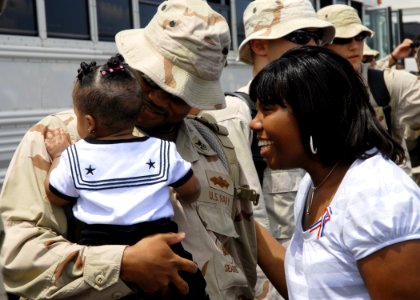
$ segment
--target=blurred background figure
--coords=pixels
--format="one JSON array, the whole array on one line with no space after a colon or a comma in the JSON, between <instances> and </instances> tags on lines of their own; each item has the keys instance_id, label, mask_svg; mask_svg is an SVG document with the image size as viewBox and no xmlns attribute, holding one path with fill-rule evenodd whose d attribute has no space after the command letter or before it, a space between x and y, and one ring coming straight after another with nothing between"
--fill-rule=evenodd
<instances>
[{"instance_id":1,"label":"blurred background figure","mask_svg":"<svg viewBox=\"0 0 420 300\"><path fill-rule=\"evenodd\" d=\"M324 7L318 11L319 17L334 24L336 33L332 43L325 46L348 60L364 79L368 85L371 104L375 110L377 118L392 137L398 141L406 151L406 160L400 165L408 174L412 175L412 167L409 152L406 143L405 133L408 128L416 131L420 129L420 82L417 77L403 70L398 70L388 67L383 71L371 69L367 65L362 63L364 40L368 37L372 37L375 33L363 24L355 9L351 6L339 4ZM412 50L413 41L406 39L390 53L391 61L395 55L407 56Z\"/></svg>"},{"instance_id":2,"label":"blurred background figure","mask_svg":"<svg viewBox=\"0 0 420 300\"><path fill-rule=\"evenodd\" d=\"M413 44L418 47L415 48L415 53L414 57L417 65L417 71L412 73L418 77L419 80L420 78L420 37L418 41Z\"/></svg>"},{"instance_id":3,"label":"blurred background figure","mask_svg":"<svg viewBox=\"0 0 420 300\"><path fill-rule=\"evenodd\" d=\"M404 59L409 57L413 57L415 53L416 48L418 48L420 41L420 35L417 40L417 37L413 40L407 38L402 41L390 54L384 57L376 62L376 68L382 70L386 68L395 66L396 69L405 69Z\"/></svg>"},{"instance_id":4,"label":"blurred background figure","mask_svg":"<svg viewBox=\"0 0 420 300\"><path fill-rule=\"evenodd\" d=\"M371 68L375 68L376 66L376 60L380 54L379 51L372 49L366 44L366 41L364 44L362 63L368 63Z\"/></svg>"}]
</instances>

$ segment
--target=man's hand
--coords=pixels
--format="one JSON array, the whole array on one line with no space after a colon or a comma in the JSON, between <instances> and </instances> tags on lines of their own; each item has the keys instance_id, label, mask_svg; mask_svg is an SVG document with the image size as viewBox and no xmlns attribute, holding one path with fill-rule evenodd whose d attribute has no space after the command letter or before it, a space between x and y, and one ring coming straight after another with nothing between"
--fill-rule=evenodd
<instances>
[{"instance_id":1,"label":"man's hand","mask_svg":"<svg viewBox=\"0 0 420 300\"><path fill-rule=\"evenodd\" d=\"M197 267L194 262L179 256L171 250L170 245L178 243L185 238L185 233L168 233L166 234L157 234L143 239L134 245L126 248L123 255L120 278L126 281L136 284L139 288L147 294L151 294L159 290L166 290L171 282L177 287L182 294L187 294L189 290L188 284L179 276L178 271L185 271L193 273L197 272Z\"/></svg>"},{"instance_id":2,"label":"man's hand","mask_svg":"<svg viewBox=\"0 0 420 300\"><path fill-rule=\"evenodd\" d=\"M398 59L403 59L407 57L411 54L413 53L413 48L410 47L413 42L411 39L404 39L402 43L401 43L393 50L391 56L392 54L393 59L400 60Z\"/></svg>"}]
</instances>

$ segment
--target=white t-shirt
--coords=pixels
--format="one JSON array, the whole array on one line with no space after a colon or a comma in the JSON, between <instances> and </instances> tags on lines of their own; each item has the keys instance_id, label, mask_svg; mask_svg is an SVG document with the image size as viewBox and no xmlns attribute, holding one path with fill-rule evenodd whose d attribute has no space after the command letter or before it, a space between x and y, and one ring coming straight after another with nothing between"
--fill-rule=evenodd
<instances>
[{"instance_id":1,"label":"white t-shirt","mask_svg":"<svg viewBox=\"0 0 420 300\"><path fill-rule=\"evenodd\" d=\"M50 187L51 191L61 197L70 201L77 201L73 208L73 212L76 218L88 224L103 224L128 225L165 218L172 217L174 213L170 200L169 186L178 186L187 181L192 175L191 164L182 159L176 150L174 143L150 137L140 137L134 139L109 141L93 140L81 140L71 146L63 153L57 166L50 174Z\"/></svg>"},{"instance_id":2,"label":"white t-shirt","mask_svg":"<svg viewBox=\"0 0 420 300\"><path fill-rule=\"evenodd\" d=\"M295 207L296 229L286 254L285 269L289 295L289 299L371 299L357 267L357 261L383 248L393 244L409 240L420 239L420 189L403 170L390 161L378 154L366 160L356 160L349 169L324 215L320 220L304 232L302 228L302 215L304 211L306 196L311 183L308 173L303 179L297 195Z\"/></svg>"}]
</instances>

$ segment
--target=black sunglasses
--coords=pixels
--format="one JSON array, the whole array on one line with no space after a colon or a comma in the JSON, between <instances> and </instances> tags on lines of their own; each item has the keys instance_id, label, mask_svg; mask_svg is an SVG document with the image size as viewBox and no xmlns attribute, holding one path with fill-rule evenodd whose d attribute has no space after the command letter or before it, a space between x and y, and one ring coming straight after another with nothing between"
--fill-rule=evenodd
<instances>
[{"instance_id":1,"label":"black sunglasses","mask_svg":"<svg viewBox=\"0 0 420 300\"><path fill-rule=\"evenodd\" d=\"M368 32L362 32L360 33L354 37L350 38L334 38L333 42L331 43L338 45L344 45L352 43L353 39L357 41L362 41L368 36Z\"/></svg>"},{"instance_id":2,"label":"black sunglasses","mask_svg":"<svg viewBox=\"0 0 420 300\"><path fill-rule=\"evenodd\" d=\"M305 45L309 43L312 38L318 46L319 44L320 46L322 36L321 32L317 31L313 32L312 31L300 30L296 30L283 37L285 39L293 43L300 45Z\"/></svg>"}]
</instances>

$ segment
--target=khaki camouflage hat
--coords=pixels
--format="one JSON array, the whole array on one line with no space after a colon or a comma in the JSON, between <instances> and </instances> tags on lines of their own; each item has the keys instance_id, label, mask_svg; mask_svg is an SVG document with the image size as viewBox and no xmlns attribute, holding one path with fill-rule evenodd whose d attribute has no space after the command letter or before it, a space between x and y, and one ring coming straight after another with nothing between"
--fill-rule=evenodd
<instances>
[{"instance_id":1,"label":"khaki camouflage hat","mask_svg":"<svg viewBox=\"0 0 420 300\"><path fill-rule=\"evenodd\" d=\"M377 56L379 55L379 51L373 49L368 46L366 42L364 42L363 55L376 57Z\"/></svg>"},{"instance_id":2,"label":"khaki camouflage hat","mask_svg":"<svg viewBox=\"0 0 420 300\"><path fill-rule=\"evenodd\" d=\"M374 32L367 27L362 24L361 20L358 15L357 11L352 7L347 5L339 4L330 5L320 9L317 13L320 18L327 21L331 22L334 26L336 30L335 35L336 38L351 38L356 36L362 32L367 32L370 38L374 35Z\"/></svg>"},{"instance_id":3,"label":"khaki camouflage hat","mask_svg":"<svg viewBox=\"0 0 420 300\"><path fill-rule=\"evenodd\" d=\"M245 10L243 17L246 37L239 47L239 60L248 64L253 64L253 56L249 45L249 41L257 39L265 39L269 40L281 38L294 31L306 28L322 28L323 32L322 43L325 44L331 42L334 36L334 28L331 23L325 21L318 18L310 0L256 0L251 2Z\"/></svg>"},{"instance_id":4,"label":"khaki camouflage hat","mask_svg":"<svg viewBox=\"0 0 420 300\"><path fill-rule=\"evenodd\" d=\"M220 80L221 74L226 62L230 44L230 34L228 25L223 16L213 10L204 0L168 0L160 4L155 15L145 28L125 30L117 33L115 38L118 50L130 66L146 75L164 90L171 94L179 97L192 107L202 110L206 109L210 110L224 108L225 104L224 95Z\"/></svg>"}]
</instances>

